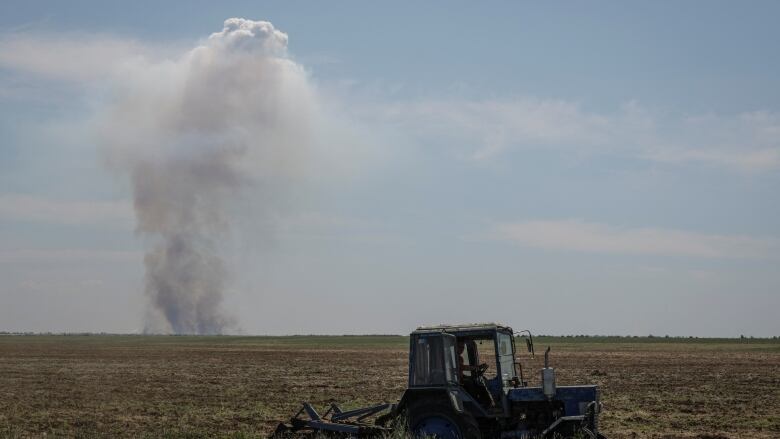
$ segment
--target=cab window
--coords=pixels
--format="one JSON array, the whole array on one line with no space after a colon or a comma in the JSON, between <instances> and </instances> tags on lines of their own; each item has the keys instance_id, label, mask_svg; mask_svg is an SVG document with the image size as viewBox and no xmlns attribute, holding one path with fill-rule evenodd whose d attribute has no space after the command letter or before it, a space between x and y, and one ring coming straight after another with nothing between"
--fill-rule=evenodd
<instances>
[{"instance_id":1,"label":"cab window","mask_svg":"<svg viewBox=\"0 0 780 439\"><path fill-rule=\"evenodd\" d=\"M508 386L510 380L516 376L515 365L515 359L513 355L512 342L512 335L505 333L499 333L497 338L498 360L501 370L501 377L503 382Z\"/></svg>"},{"instance_id":2,"label":"cab window","mask_svg":"<svg viewBox=\"0 0 780 439\"><path fill-rule=\"evenodd\" d=\"M457 383L456 348L453 336L431 335L433 336L421 336L413 340L414 360L411 366L410 386L446 385L448 383Z\"/></svg>"}]
</instances>

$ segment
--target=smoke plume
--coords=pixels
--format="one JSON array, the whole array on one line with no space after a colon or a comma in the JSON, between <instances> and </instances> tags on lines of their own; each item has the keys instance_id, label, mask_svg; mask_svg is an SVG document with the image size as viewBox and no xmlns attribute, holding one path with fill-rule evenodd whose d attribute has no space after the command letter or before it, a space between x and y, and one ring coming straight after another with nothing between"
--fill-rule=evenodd
<instances>
[{"instance_id":1,"label":"smoke plume","mask_svg":"<svg viewBox=\"0 0 780 439\"><path fill-rule=\"evenodd\" d=\"M221 246L231 228L231 207L246 189L282 179L297 172L308 148L312 121L317 110L317 104L304 70L286 54L288 37L268 22L232 18L225 21L224 28L177 58L153 61L138 59L123 64L119 83L102 125L102 135L108 148L110 165L128 176L133 193L138 233L145 238L148 248L145 257L145 287L149 302L146 332L196 334L218 334L234 330L237 324L223 309L223 297L229 278Z\"/></svg>"}]
</instances>

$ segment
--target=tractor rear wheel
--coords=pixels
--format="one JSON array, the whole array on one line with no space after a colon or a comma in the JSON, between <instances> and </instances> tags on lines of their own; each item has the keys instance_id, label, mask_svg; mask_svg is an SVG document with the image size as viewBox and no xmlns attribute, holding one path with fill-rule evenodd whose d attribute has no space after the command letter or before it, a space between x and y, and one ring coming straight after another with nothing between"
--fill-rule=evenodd
<instances>
[{"instance_id":1,"label":"tractor rear wheel","mask_svg":"<svg viewBox=\"0 0 780 439\"><path fill-rule=\"evenodd\" d=\"M467 413L458 413L453 410L451 403L440 398L423 398L409 404L407 411L409 434L413 438L458 439L481 439L480 427L473 416Z\"/></svg>"}]
</instances>

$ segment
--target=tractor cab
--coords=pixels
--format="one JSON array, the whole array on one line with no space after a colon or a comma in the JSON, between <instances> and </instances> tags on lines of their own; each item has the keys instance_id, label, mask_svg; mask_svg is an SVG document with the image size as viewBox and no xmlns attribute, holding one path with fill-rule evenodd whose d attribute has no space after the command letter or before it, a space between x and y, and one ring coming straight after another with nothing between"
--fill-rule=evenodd
<instances>
[{"instance_id":1,"label":"tractor cab","mask_svg":"<svg viewBox=\"0 0 780 439\"><path fill-rule=\"evenodd\" d=\"M411 334L409 373L409 387L458 387L486 413L503 412L508 409L506 395L509 389L516 386L520 381L516 375L514 338L511 328L495 324L480 324L474 325L420 327Z\"/></svg>"}]
</instances>

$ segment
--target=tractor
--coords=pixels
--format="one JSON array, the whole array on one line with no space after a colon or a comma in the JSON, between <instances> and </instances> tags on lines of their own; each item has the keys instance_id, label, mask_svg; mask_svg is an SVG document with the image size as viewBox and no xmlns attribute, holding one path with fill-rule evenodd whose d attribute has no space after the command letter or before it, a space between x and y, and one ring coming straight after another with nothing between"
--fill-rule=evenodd
<instances>
[{"instance_id":1,"label":"tractor","mask_svg":"<svg viewBox=\"0 0 780 439\"><path fill-rule=\"evenodd\" d=\"M545 354L544 367L541 371L541 387L530 387L516 358L515 340L517 335L522 335L530 353L534 355L533 337L529 331L514 332L508 325L488 324L423 326L410 333L408 385L399 401L346 411L333 402L322 415L311 404L304 402L299 412L286 423L280 423L272 437L287 437L299 433L354 437L397 437L399 431L412 438L463 439L514 438L522 439L541 438L562 438L605 439L598 429L598 419L601 407L598 389L596 385L556 386L554 369L549 366L549 346Z\"/></svg>"}]
</instances>

